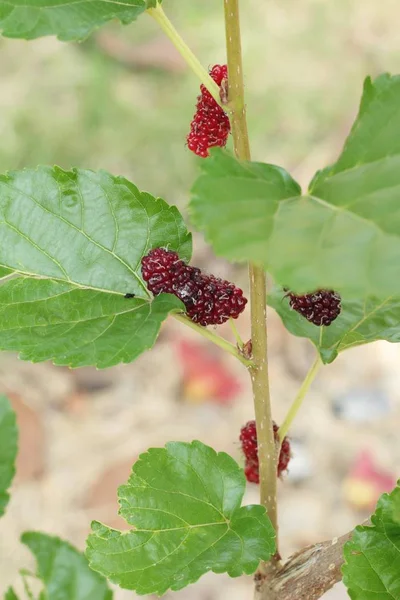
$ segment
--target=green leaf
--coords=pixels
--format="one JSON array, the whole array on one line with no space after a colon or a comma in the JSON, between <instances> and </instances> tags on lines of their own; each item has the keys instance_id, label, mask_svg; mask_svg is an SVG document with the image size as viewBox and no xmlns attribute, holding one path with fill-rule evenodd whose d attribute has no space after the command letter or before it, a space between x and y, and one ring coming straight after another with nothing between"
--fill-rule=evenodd
<instances>
[{"instance_id":1,"label":"green leaf","mask_svg":"<svg viewBox=\"0 0 400 600\"><path fill-rule=\"evenodd\" d=\"M18 351L23 359L34 361L52 360L56 364L74 367L92 365L103 368L123 362L130 362L155 343L162 321L172 312L184 309L183 304L174 296L160 296L150 303L147 288L141 277L141 259L151 248L163 246L177 251L183 259L190 260L191 238L177 209L169 206L162 200L140 191L124 178L111 176L107 173L78 170L66 172L58 168L41 167L36 170L17 172L0 177L0 265L0 278L15 272L30 276L11 278L0 287L0 349ZM127 293L136 297L128 299L122 297Z\"/></svg>"},{"instance_id":2,"label":"green leaf","mask_svg":"<svg viewBox=\"0 0 400 600\"><path fill-rule=\"evenodd\" d=\"M389 494L382 495L378 502L376 512L371 518L372 526L358 526L354 531L351 540L345 544L344 551L345 563L342 568L344 582L352 600L400 600L400 489L399 485Z\"/></svg>"},{"instance_id":3,"label":"green leaf","mask_svg":"<svg viewBox=\"0 0 400 600\"><path fill-rule=\"evenodd\" d=\"M22 359L35 362L51 360L56 364L77 367L89 365L105 368L122 362L128 363L155 344L162 321L172 312L184 310L184 306L175 296L163 294L157 297L151 302L139 298L126 299L122 295L77 288L64 282L20 277L11 280L0 286L0 349L19 352Z\"/></svg>"},{"instance_id":4,"label":"green leaf","mask_svg":"<svg viewBox=\"0 0 400 600\"><path fill-rule=\"evenodd\" d=\"M14 272L10 269L4 268L5 267L0 267L0 280L5 278L12 274Z\"/></svg>"},{"instance_id":5,"label":"green leaf","mask_svg":"<svg viewBox=\"0 0 400 600\"><path fill-rule=\"evenodd\" d=\"M347 300L342 298L342 309L338 318L328 327L318 327L310 323L306 319L290 308L289 299L285 297L285 292L280 288L275 287L268 295L268 304L275 309L281 318L286 328L295 336L307 338L314 344L324 363L331 363L343 350L379 340L383 340L396 343L400 341L400 298L388 298L384 300L379 300L372 298L368 298L363 301L359 300Z\"/></svg>"},{"instance_id":6,"label":"green leaf","mask_svg":"<svg viewBox=\"0 0 400 600\"><path fill-rule=\"evenodd\" d=\"M4 514L6 506L9 500L9 495L7 491L10 486L15 474L15 461L17 453L18 432L16 422L16 417L8 399L4 396L0 396L0 517Z\"/></svg>"},{"instance_id":7,"label":"green leaf","mask_svg":"<svg viewBox=\"0 0 400 600\"><path fill-rule=\"evenodd\" d=\"M191 238L176 207L167 205L165 201L138 190L132 183L121 177L115 177L103 171L75 170L68 172L58 168L41 167L35 170L27 170L0 176L0 265L28 275L36 275L61 280L91 289L124 293L134 293L139 298L148 298L149 294L141 278L141 258L153 247L166 246L179 252L182 258L189 260L191 253Z\"/></svg>"},{"instance_id":8,"label":"green leaf","mask_svg":"<svg viewBox=\"0 0 400 600\"><path fill-rule=\"evenodd\" d=\"M206 240L212 244L216 253L232 261L263 260L267 257L268 239L273 230L275 213L281 200L300 194L300 187L282 168L262 163L240 162L226 152L217 149L212 151L211 156L205 161L201 161L202 173L192 189L193 194L190 206L192 220L196 227L206 232Z\"/></svg>"},{"instance_id":9,"label":"green leaf","mask_svg":"<svg viewBox=\"0 0 400 600\"><path fill-rule=\"evenodd\" d=\"M6 592L5 597L4 595L4 600L19 600L14 590L10 587Z\"/></svg>"},{"instance_id":10,"label":"green leaf","mask_svg":"<svg viewBox=\"0 0 400 600\"><path fill-rule=\"evenodd\" d=\"M68 543L56 537L37 532L27 532L22 535L21 540L33 553L37 561L37 576L44 584L47 600L112 600L113 595L107 584L106 580L99 574L91 570L84 555L79 552Z\"/></svg>"},{"instance_id":11,"label":"green leaf","mask_svg":"<svg viewBox=\"0 0 400 600\"><path fill-rule=\"evenodd\" d=\"M197 441L190 443L171 442L164 448L152 449L139 457L127 484L119 488L120 513L134 529L123 533L96 522L92 524L92 533L88 539L87 553L91 567L105 575L108 579L124 588L134 590L139 594L163 594L169 589L178 590L198 580L200 576L209 571L220 573L226 572L232 577L255 572L260 560L268 560L275 549L275 534L263 507L259 505L240 507L245 488L245 478L242 469L226 453L219 453Z\"/></svg>"},{"instance_id":12,"label":"green leaf","mask_svg":"<svg viewBox=\"0 0 400 600\"><path fill-rule=\"evenodd\" d=\"M355 206L362 203L350 194L356 190L360 193L369 195L366 204L377 205L378 199L369 197L374 188L384 192L389 183L384 176L391 172L397 182L396 166L400 158L400 142L398 134L400 127L400 110L398 106L398 101L400 93L400 76L392 76L384 73L373 82L369 76L364 83L364 90L358 116L348 137L341 155L334 165L317 174L312 183L310 191L316 191L319 197L329 196L333 187L339 186L339 194L333 194L336 206L346 206L350 199ZM355 212L367 216L372 216L360 206ZM340 195L343 190L348 193L347 199L338 201Z\"/></svg>"},{"instance_id":13,"label":"green leaf","mask_svg":"<svg viewBox=\"0 0 400 600\"><path fill-rule=\"evenodd\" d=\"M23 583L24 589L26 595L29 600L41 600L41 597L38 599L35 598L33 593L31 589L27 578L24 573L21 570L20 573L22 576Z\"/></svg>"},{"instance_id":14,"label":"green leaf","mask_svg":"<svg viewBox=\"0 0 400 600\"><path fill-rule=\"evenodd\" d=\"M318 172L310 186L309 195L301 196L298 187L289 176L268 165L241 163L217 150L212 157L202 163L203 172L194 187L192 205L194 223L202 229L218 254L235 261L253 261L261 264L273 274L277 282L298 292L311 291L320 288L335 289L349 298L375 297L383 300L391 296L400 296L400 140L400 76L383 75L373 82L367 78L359 114L341 155L335 164Z\"/></svg>"},{"instance_id":15,"label":"green leaf","mask_svg":"<svg viewBox=\"0 0 400 600\"><path fill-rule=\"evenodd\" d=\"M48 35L55 35L62 41L81 40L88 36L91 32L112 19L117 19L124 24L128 24L134 20L149 7L154 6L154 0L126 0L122 2L115 0L104 1L100 0L69 0L61 2L57 0L48 0L44 3L40 0L26 0L22 2L15 0L1 1L0 2L0 30L4 36L14 38L32 39Z\"/></svg>"}]
</instances>

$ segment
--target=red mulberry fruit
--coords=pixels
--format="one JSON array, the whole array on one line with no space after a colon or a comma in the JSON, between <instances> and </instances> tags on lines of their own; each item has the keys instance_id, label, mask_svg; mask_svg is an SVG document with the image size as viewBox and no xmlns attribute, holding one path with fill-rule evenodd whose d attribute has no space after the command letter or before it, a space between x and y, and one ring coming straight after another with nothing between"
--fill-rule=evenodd
<instances>
[{"instance_id":1,"label":"red mulberry fruit","mask_svg":"<svg viewBox=\"0 0 400 600\"><path fill-rule=\"evenodd\" d=\"M244 427L242 427L239 439L240 439L243 453L246 459L251 460L258 459L257 442L256 422L253 420L247 423Z\"/></svg>"},{"instance_id":2,"label":"red mulberry fruit","mask_svg":"<svg viewBox=\"0 0 400 600\"><path fill-rule=\"evenodd\" d=\"M313 293L299 296L292 293L288 293L290 306L310 322L318 326L329 326L339 315L341 311L341 298L339 294L333 291L319 290Z\"/></svg>"},{"instance_id":3,"label":"red mulberry fruit","mask_svg":"<svg viewBox=\"0 0 400 600\"><path fill-rule=\"evenodd\" d=\"M142 257L142 276L150 291L155 295L162 293L171 293L178 297L185 306L188 317L194 322L204 326L224 323L230 318L237 318L243 311L247 302L241 289L237 288L234 284L210 275L203 274L199 268L188 265L178 257L177 253L160 248L149 251L148 256Z\"/></svg>"},{"instance_id":4,"label":"red mulberry fruit","mask_svg":"<svg viewBox=\"0 0 400 600\"><path fill-rule=\"evenodd\" d=\"M173 293L173 285L174 277L180 274L184 266L177 253L173 252L169 252L161 248L156 248L146 256L142 258L142 275L148 286L148 288L154 295L158 295L163 292L166 293Z\"/></svg>"},{"instance_id":5,"label":"red mulberry fruit","mask_svg":"<svg viewBox=\"0 0 400 600\"><path fill-rule=\"evenodd\" d=\"M246 460L245 468L244 470L247 482L254 483L258 484L259 482L259 471L258 458L256 461L248 460Z\"/></svg>"},{"instance_id":6,"label":"red mulberry fruit","mask_svg":"<svg viewBox=\"0 0 400 600\"><path fill-rule=\"evenodd\" d=\"M243 453L245 457L245 468L244 470L247 481L254 483L259 483L259 469L258 452L257 439L256 424L254 420L250 421L241 429L240 438ZM277 468L277 476L280 477L283 472L287 470L291 455L289 438L285 437L281 445ZM273 424L275 442L279 444L278 429L279 429L275 422Z\"/></svg>"},{"instance_id":7,"label":"red mulberry fruit","mask_svg":"<svg viewBox=\"0 0 400 600\"><path fill-rule=\"evenodd\" d=\"M208 149L216 146L225 147L230 130L230 122L228 116L211 95L203 84L201 87L201 93L197 101L196 112L191 123L190 132L187 137L188 148L197 155L206 158L209 154ZM227 78L227 65L215 65L210 71L210 75L220 87L223 80Z\"/></svg>"}]
</instances>

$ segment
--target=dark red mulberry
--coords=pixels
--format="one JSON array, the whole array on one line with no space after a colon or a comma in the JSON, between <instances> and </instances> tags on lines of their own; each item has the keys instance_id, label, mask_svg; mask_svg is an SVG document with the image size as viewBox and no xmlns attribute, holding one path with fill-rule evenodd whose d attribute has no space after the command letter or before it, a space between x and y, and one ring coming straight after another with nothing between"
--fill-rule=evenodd
<instances>
[{"instance_id":1,"label":"dark red mulberry","mask_svg":"<svg viewBox=\"0 0 400 600\"><path fill-rule=\"evenodd\" d=\"M277 471L279 476L288 469L288 465L290 461L291 457L291 451L290 442L287 436L285 436L282 442L278 462ZM278 427L274 422L274 428L275 440L278 441Z\"/></svg>"},{"instance_id":2,"label":"dark red mulberry","mask_svg":"<svg viewBox=\"0 0 400 600\"><path fill-rule=\"evenodd\" d=\"M258 452L257 439L256 424L254 420L250 421L241 429L240 438L243 453L245 457L245 468L244 470L247 481L254 483L259 483L259 469ZM291 455L289 438L285 437L281 445L277 468L277 474L279 478L283 472L287 470ZM275 422L273 424L275 442L279 444L278 431L278 427Z\"/></svg>"},{"instance_id":3,"label":"dark red mulberry","mask_svg":"<svg viewBox=\"0 0 400 600\"><path fill-rule=\"evenodd\" d=\"M251 460L257 459L258 463L257 441L256 422L253 420L247 423L241 430L240 436L239 438L241 442L242 450L246 459Z\"/></svg>"},{"instance_id":4,"label":"dark red mulberry","mask_svg":"<svg viewBox=\"0 0 400 600\"><path fill-rule=\"evenodd\" d=\"M329 326L339 315L341 311L341 297L337 292L325 290L318 290L310 294L302 295L296 295L292 293L288 293L290 306L310 322L318 326Z\"/></svg>"},{"instance_id":5,"label":"dark red mulberry","mask_svg":"<svg viewBox=\"0 0 400 600\"><path fill-rule=\"evenodd\" d=\"M244 470L247 481L251 483L255 483L258 484L259 482L259 471L258 458L256 461L248 460L246 460L245 468Z\"/></svg>"},{"instance_id":6,"label":"dark red mulberry","mask_svg":"<svg viewBox=\"0 0 400 600\"><path fill-rule=\"evenodd\" d=\"M211 95L203 84L201 87L201 93L197 100L196 110L187 139L188 148L197 155L206 158L209 154L208 149L216 146L225 147L230 130L230 122L228 116ZM210 75L220 87L223 81L227 78L227 65L215 65L210 71Z\"/></svg>"},{"instance_id":7,"label":"dark red mulberry","mask_svg":"<svg viewBox=\"0 0 400 600\"><path fill-rule=\"evenodd\" d=\"M148 256L142 257L142 275L147 284L149 290L155 295L162 293L172 293L184 303L188 317L194 322L204 326L224 323L230 318L237 318L243 311L247 302L241 289L237 288L234 284L210 275L203 274L199 268L188 265L178 257L177 253L160 248L149 251Z\"/></svg>"},{"instance_id":8,"label":"dark red mulberry","mask_svg":"<svg viewBox=\"0 0 400 600\"><path fill-rule=\"evenodd\" d=\"M169 252L161 248L156 248L146 256L142 258L142 275L144 280L148 285L149 289L155 296L163 292L168 293L173 293L173 281L177 273L180 273L182 267L184 266L177 253L173 252Z\"/></svg>"}]
</instances>

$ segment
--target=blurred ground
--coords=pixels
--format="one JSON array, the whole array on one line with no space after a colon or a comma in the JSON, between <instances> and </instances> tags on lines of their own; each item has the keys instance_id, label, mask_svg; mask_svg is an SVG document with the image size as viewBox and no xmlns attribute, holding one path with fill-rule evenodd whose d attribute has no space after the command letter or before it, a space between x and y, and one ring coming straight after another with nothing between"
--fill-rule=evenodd
<instances>
[{"instance_id":1,"label":"blurred ground","mask_svg":"<svg viewBox=\"0 0 400 600\"><path fill-rule=\"evenodd\" d=\"M11 396L19 416L22 440L17 476L9 509L0 526L0 592L18 579L18 568L31 566L30 557L17 539L25 529L39 529L65 537L82 548L92 517L120 527L115 502L117 486L126 480L135 457L149 446L159 446L172 439L189 440L197 438L240 459L238 437L240 426L254 415L247 374L228 357L223 362L241 387L232 400L214 398L211 389L185 380L178 344L193 337L178 324L167 323L156 348L133 364L99 372L88 368L73 372L47 364L29 365L8 354L0 356L0 388ZM140 187L184 208L197 169L196 162L183 145L199 86L147 16L127 29L111 24L82 45L66 45L49 38L31 42L0 40L0 172L44 163L105 169L128 177ZM243 3L244 54L250 129L254 158L284 166L305 186L316 169L334 160L355 115L365 74L400 71L400 46L398 40L399 3L395 0L367 3L361 0L294 0L259 2L248 0ZM282 546L284 555L306 544L343 533L364 519L381 474L399 474L400 450L397 434L400 422L399 347L380 343L347 352L318 376L293 432L295 457L290 476L280 486L280 515ZM270 344L273 410L277 423L282 419L314 355L310 345L287 335L275 314L270 315ZM169 0L168 13L206 65L225 60L221 4L211 0L187 3ZM251 597L251 578L236 580L208 575L196 585L166 597L193 600L241 599ZM246 272L215 260L198 235L195 240L197 264L246 286ZM326 599L339 600L346 597L339 585ZM249 486L246 501L257 502L257 487ZM245 338L249 329L246 314L239 326ZM117 591L116 600L131 598L135 595ZM220 354L206 344L205 352Z\"/></svg>"}]
</instances>

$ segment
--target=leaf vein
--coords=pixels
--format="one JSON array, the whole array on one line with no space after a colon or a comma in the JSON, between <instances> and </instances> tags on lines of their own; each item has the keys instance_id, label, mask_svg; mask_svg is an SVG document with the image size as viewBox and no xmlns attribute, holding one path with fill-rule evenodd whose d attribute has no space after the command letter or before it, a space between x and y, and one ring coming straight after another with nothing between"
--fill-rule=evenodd
<instances>
[{"instance_id":1,"label":"leaf vein","mask_svg":"<svg viewBox=\"0 0 400 600\"><path fill-rule=\"evenodd\" d=\"M60 263L53 257L47 253L44 249L40 247L31 239L25 234L16 227L7 221L4 220L3 223L7 226L14 231L49 259L58 267L63 274L65 278L68 282L72 282L69 278L67 273ZM10 265L4 265L8 267Z\"/></svg>"}]
</instances>

